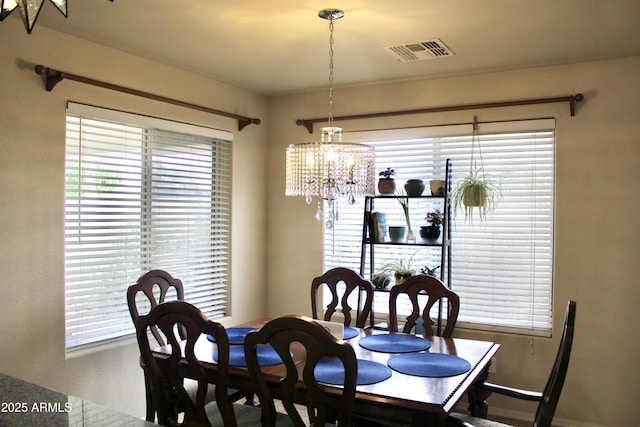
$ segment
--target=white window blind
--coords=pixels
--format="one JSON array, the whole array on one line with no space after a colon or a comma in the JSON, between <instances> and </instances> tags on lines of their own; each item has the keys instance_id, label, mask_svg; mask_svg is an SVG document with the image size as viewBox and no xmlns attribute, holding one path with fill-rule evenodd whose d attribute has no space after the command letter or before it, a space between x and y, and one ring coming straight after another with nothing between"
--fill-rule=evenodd
<instances>
[{"instance_id":1,"label":"white window blind","mask_svg":"<svg viewBox=\"0 0 640 427\"><path fill-rule=\"evenodd\" d=\"M229 264L231 133L73 103L69 103L67 114L65 188L65 304L66 347L69 351L86 349L99 343L132 334L134 330L126 302L126 289L143 273L152 269L163 269L182 280L185 290L185 299L199 308L212 318L222 317L227 311Z\"/></svg>"},{"instance_id":2,"label":"white window blind","mask_svg":"<svg viewBox=\"0 0 640 427\"><path fill-rule=\"evenodd\" d=\"M488 215L486 223L480 224L477 215L473 223L465 222L463 212L458 212L452 223L452 249L451 288L461 296L461 311L457 325L468 327L543 335L550 335L552 320L553 240L555 149L555 123L553 119L480 124L480 143L485 171L499 180L502 188L503 198L495 211ZM343 139L353 142L365 142L375 147L377 172L392 166L397 173L396 184L401 189L408 178L424 179L428 189L428 179L443 179L446 158L452 159L453 185L470 170L472 125L460 125L350 133L346 133ZM359 201L354 207L342 202L339 207L339 220L334 230L325 230L325 268L344 266L359 271L364 201ZM375 265L379 266L387 260L411 256L418 248L393 246L391 256L388 250L376 249ZM399 204L392 199L384 201L392 204L383 208L387 215L387 225L404 225L404 217ZM421 249L415 254L417 266L439 266L439 250ZM410 205L412 227L417 236L420 225L426 225L424 217L427 212ZM388 301L384 293L377 293L374 308L377 315L384 318L388 311ZM365 277L371 274L367 260L364 273Z\"/></svg>"}]
</instances>

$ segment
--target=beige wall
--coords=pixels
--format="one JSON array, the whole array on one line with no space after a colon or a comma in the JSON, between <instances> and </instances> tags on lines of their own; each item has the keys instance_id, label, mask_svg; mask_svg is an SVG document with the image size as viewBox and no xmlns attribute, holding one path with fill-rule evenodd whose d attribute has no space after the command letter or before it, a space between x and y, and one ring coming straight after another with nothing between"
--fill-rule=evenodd
<instances>
[{"instance_id":1,"label":"beige wall","mask_svg":"<svg viewBox=\"0 0 640 427\"><path fill-rule=\"evenodd\" d=\"M559 425L577 425L624 426L637 424L640 366L635 361L640 348L638 337L640 287L637 280L639 222L636 217L640 204L637 188L640 180L640 57L508 72L337 89L334 98L334 115L344 115L518 99L561 96L583 93L586 100L578 105L576 117L570 117L568 103L398 117L385 119L338 122L346 131L405 126L470 122L475 114L483 121L554 116L557 120L557 184L554 301L554 335L552 339L459 330L456 335L497 341L503 345L497 357L497 372L493 380L516 386L542 389L555 355L566 302L570 299L578 300L577 331L569 373L556 416ZM303 198L284 197L284 155L287 144L312 140L305 129L294 124L298 118L327 117L327 90L270 98L268 222L268 314L272 316L299 312L301 302L310 314L309 286L311 278L322 272L321 224L314 220L315 203L308 207ZM518 405L505 399L491 398L492 412L519 416L534 409L530 402Z\"/></svg>"},{"instance_id":2,"label":"beige wall","mask_svg":"<svg viewBox=\"0 0 640 427\"><path fill-rule=\"evenodd\" d=\"M136 416L144 416L143 376L138 364L138 351L134 341L124 346L82 357L65 360L64 337L63 201L64 195L65 102L71 100L234 131L233 158L232 316L223 322L228 326L264 315L265 301L265 194L262 188L266 175L266 152L267 118L266 101L263 97L183 71L175 69L38 27L28 37L19 19L7 19L0 27L2 50L0 57L0 244L0 312L2 316L0 339L0 371L91 400ZM235 120L90 86L68 80L61 82L51 93L45 92L42 79L31 70L36 63L65 71L225 111L263 119L263 125L252 125L238 133Z\"/></svg>"}]
</instances>

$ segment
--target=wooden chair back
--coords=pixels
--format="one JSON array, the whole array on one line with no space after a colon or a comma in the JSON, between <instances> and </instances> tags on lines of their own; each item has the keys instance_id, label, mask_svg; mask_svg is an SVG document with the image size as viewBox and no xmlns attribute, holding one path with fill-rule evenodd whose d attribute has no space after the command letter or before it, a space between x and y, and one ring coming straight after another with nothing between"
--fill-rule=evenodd
<instances>
[{"instance_id":1,"label":"wooden chair back","mask_svg":"<svg viewBox=\"0 0 640 427\"><path fill-rule=\"evenodd\" d=\"M131 285L127 290L127 301L130 314L134 323L141 314L140 311L143 306L147 308L146 313L158 305L166 301L168 296L170 300L184 300L184 289L181 281L173 277L167 271L155 269L148 272L140 276L135 284ZM164 339L154 326L151 331L159 345L165 345Z\"/></svg>"},{"instance_id":2,"label":"wooden chair back","mask_svg":"<svg viewBox=\"0 0 640 427\"><path fill-rule=\"evenodd\" d=\"M224 326L210 320L196 307L184 301L172 301L157 305L146 315L138 316L136 323L136 331L139 348L151 383L152 399L158 415L158 424L165 425L211 426L205 410L208 383L215 384L216 402L226 426L236 427L236 421L231 401L227 393L227 374L229 367L229 340ZM196 342L204 334L209 334L215 338L218 352L217 369L214 375L202 367L203 363L197 359L194 350ZM148 333L154 329L161 334L170 347L171 355L154 355ZM197 381L197 390L193 401L183 382L187 377ZM176 407L184 410L184 419L178 423ZM184 338L178 333L181 328L184 332ZM184 351L180 343L184 340Z\"/></svg>"},{"instance_id":3,"label":"wooden chair back","mask_svg":"<svg viewBox=\"0 0 640 427\"><path fill-rule=\"evenodd\" d=\"M275 427L276 414L272 389L267 385L257 358L257 346L268 343L277 351L286 368L286 375L280 382L281 392L278 396L295 427L306 426L293 402L304 396L306 407L314 409L313 425L324 426L336 417L340 426L352 426L352 408L354 403L357 377L357 364L354 349L345 341L336 339L318 323L308 317L298 316L275 318L259 330L249 333L245 339L245 356L252 381L256 384L262 409L262 425L266 427ZM325 393L325 386L317 382L314 373L317 362L328 357L335 357L342 361L346 373L342 393L331 395ZM304 347L306 358L305 362L299 365L294 360L292 346L299 345ZM304 390L300 392L300 382L304 383Z\"/></svg>"},{"instance_id":4,"label":"wooden chair back","mask_svg":"<svg viewBox=\"0 0 640 427\"><path fill-rule=\"evenodd\" d=\"M402 332L409 333L415 328L417 320L421 315L426 336L439 335L446 337L451 337L457 320L460 306L459 296L454 292L446 287L442 281L430 275L420 274L409 278L402 283L391 288L389 299L389 331L398 332L397 300L399 295L406 294L412 306L412 312L407 318ZM431 310L437 302L442 302L443 311L446 316L446 327L438 334L434 329L435 322L431 316ZM427 300L421 311L418 296L426 296Z\"/></svg>"},{"instance_id":5,"label":"wooden chair back","mask_svg":"<svg viewBox=\"0 0 640 427\"><path fill-rule=\"evenodd\" d=\"M127 292L127 300L128 308L135 327L138 317L142 314L147 314L155 307L164 302L168 298L172 300L184 300L184 289L181 281L173 277L167 271L156 269L147 272L139 277L135 284L128 287ZM142 358L140 364L143 370L145 382L146 402L147 406L146 415L146 420L153 422L156 416L152 400L151 384ZM158 331L156 327L152 326L151 331L158 345L162 346L166 344L162 336ZM184 331L180 330L181 335L184 339Z\"/></svg>"},{"instance_id":6,"label":"wooden chair back","mask_svg":"<svg viewBox=\"0 0 640 427\"><path fill-rule=\"evenodd\" d=\"M373 302L374 290L374 285L354 271L343 267L338 267L329 270L322 275L313 279L311 289L312 317L315 319L330 321L338 309L343 314L345 326L350 326L352 318L351 312L352 308L348 303L348 299L354 291L364 291L364 303L356 320L356 327L364 328L368 320ZM322 286L329 290L332 298L328 305L323 308L324 314L321 313L318 300L320 292L319 291ZM339 283L344 283L345 289L341 296L338 287Z\"/></svg>"},{"instance_id":7,"label":"wooden chair back","mask_svg":"<svg viewBox=\"0 0 640 427\"><path fill-rule=\"evenodd\" d=\"M554 415L562 390L568 369L569 362L572 348L577 302L570 300L567 305L560 344L552 370L543 392L542 397L536 412L534 423L534 427L551 427L552 422Z\"/></svg>"}]
</instances>

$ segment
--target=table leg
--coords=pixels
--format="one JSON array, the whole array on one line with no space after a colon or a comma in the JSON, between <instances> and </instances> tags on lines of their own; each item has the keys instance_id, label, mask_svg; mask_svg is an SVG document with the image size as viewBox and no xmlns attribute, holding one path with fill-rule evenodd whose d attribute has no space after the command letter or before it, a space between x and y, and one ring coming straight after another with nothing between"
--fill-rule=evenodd
<instances>
[{"instance_id":1,"label":"table leg","mask_svg":"<svg viewBox=\"0 0 640 427\"><path fill-rule=\"evenodd\" d=\"M469 389L467 393L469 405L468 410L471 416L486 418L488 413L488 405L486 400L491 393L482 387L482 384L488 379L490 362L485 369Z\"/></svg>"}]
</instances>

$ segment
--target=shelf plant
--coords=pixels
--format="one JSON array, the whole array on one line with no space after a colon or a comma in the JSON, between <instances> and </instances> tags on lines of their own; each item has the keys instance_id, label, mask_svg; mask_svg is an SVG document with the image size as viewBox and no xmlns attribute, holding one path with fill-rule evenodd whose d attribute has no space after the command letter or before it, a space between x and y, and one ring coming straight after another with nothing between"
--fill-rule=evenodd
<instances>
[{"instance_id":1,"label":"shelf plant","mask_svg":"<svg viewBox=\"0 0 640 427\"><path fill-rule=\"evenodd\" d=\"M432 268L428 266L425 266L420 269L422 274L425 274L431 276L436 277L436 273L440 266L437 266Z\"/></svg>"},{"instance_id":2,"label":"shelf plant","mask_svg":"<svg viewBox=\"0 0 640 427\"><path fill-rule=\"evenodd\" d=\"M377 272L371 276L371 280L374 285L377 289L383 289L385 288L389 285L390 281L389 274L380 272Z\"/></svg>"},{"instance_id":3,"label":"shelf plant","mask_svg":"<svg viewBox=\"0 0 640 427\"><path fill-rule=\"evenodd\" d=\"M422 238L429 239L437 239L440 235L440 226L444 223L444 219L440 210L437 209L432 212L428 212L425 216L425 219L429 225L420 227L420 234Z\"/></svg>"},{"instance_id":4,"label":"shelf plant","mask_svg":"<svg viewBox=\"0 0 640 427\"><path fill-rule=\"evenodd\" d=\"M401 283L408 278L415 274L418 268L414 264L414 258L418 251L416 251L408 258L399 258L395 260L388 261L378 268L376 274L394 275L397 284Z\"/></svg>"},{"instance_id":5,"label":"shelf plant","mask_svg":"<svg viewBox=\"0 0 640 427\"><path fill-rule=\"evenodd\" d=\"M378 190L380 194L394 194L396 187L395 183L394 178L396 174L395 170L389 167L385 170L379 172Z\"/></svg>"}]
</instances>

